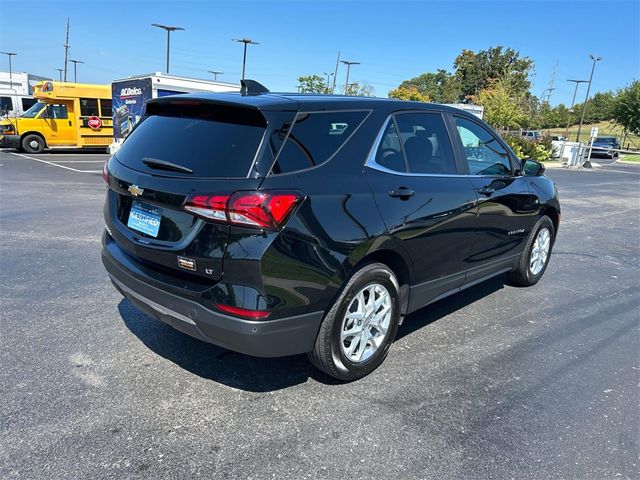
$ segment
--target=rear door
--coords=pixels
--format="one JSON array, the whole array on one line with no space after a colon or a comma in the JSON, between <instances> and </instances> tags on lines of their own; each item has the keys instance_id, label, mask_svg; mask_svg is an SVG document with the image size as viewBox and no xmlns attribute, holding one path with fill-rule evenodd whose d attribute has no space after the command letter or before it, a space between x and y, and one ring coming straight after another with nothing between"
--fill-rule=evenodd
<instances>
[{"instance_id":1,"label":"rear door","mask_svg":"<svg viewBox=\"0 0 640 480\"><path fill-rule=\"evenodd\" d=\"M225 106L191 100L183 102L164 101L148 104L148 115L136 127L109 163L110 189L105 207L105 217L113 238L120 247L140 261L155 269L177 272L204 280L218 280L222 275L222 262L229 235L228 224L205 221L184 209L185 198L190 195L227 195L235 191L256 189L261 182L260 178L247 178L254 160L259 153L267 122L258 109Z\"/></svg>"},{"instance_id":2,"label":"rear door","mask_svg":"<svg viewBox=\"0 0 640 480\"><path fill-rule=\"evenodd\" d=\"M458 288L464 279L467 263L467 258L476 221L475 207L476 196L468 180L458 173L447 128L441 113L432 112L412 112L394 115L389 120L380 138L375 154L368 160L365 175L373 191L377 205L390 235L404 247L414 264L414 276L409 311L414 310L445 293Z\"/></svg>"},{"instance_id":3,"label":"rear door","mask_svg":"<svg viewBox=\"0 0 640 480\"><path fill-rule=\"evenodd\" d=\"M469 270L467 274L466 282L472 282L501 270L510 268L523 248L526 239L535 221L539 206L525 177L520 174L510 153L494 133L479 122L467 117L453 116L452 121L455 127L458 157L467 169L468 179L475 190L478 198L478 224L469 257Z\"/></svg>"}]
</instances>

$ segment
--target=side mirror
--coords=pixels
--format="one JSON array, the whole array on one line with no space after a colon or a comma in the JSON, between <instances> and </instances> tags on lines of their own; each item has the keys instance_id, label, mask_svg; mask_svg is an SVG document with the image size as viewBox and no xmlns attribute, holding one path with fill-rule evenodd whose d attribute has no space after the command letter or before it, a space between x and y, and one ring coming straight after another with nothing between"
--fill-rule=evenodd
<instances>
[{"instance_id":1,"label":"side mirror","mask_svg":"<svg viewBox=\"0 0 640 480\"><path fill-rule=\"evenodd\" d=\"M537 161L530 159L526 159L522 161L523 167L523 172L525 176L542 176L545 170L545 166L541 163Z\"/></svg>"}]
</instances>

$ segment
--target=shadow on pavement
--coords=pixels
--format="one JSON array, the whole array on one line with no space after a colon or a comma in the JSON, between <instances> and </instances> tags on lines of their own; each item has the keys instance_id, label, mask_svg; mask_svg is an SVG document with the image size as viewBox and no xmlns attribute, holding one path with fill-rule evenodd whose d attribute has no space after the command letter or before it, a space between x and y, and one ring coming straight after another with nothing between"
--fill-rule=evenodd
<instances>
[{"instance_id":1,"label":"shadow on pavement","mask_svg":"<svg viewBox=\"0 0 640 480\"><path fill-rule=\"evenodd\" d=\"M194 374L234 388L255 392L273 391L304 383L310 378L327 385L336 385L340 382L316 370L308 361L305 355L301 355L278 358L258 358L237 353L200 341L180 332L165 324L146 315L135 308L130 301L123 299L118 306L119 312L128 329L155 353ZM396 339L402 338L425 326L450 314L504 287L504 276L500 276L424 308L408 316L398 331Z\"/></svg>"}]
</instances>

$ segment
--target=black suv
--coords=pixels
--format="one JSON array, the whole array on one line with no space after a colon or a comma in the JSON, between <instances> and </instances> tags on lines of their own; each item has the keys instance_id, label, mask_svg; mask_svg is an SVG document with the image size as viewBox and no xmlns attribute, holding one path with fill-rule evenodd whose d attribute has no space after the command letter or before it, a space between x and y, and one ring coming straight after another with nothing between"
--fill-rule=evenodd
<instances>
[{"instance_id":1,"label":"black suv","mask_svg":"<svg viewBox=\"0 0 640 480\"><path fill-rule=\"evenodd\" d=\"M238 352L267 357L307 353L314 366L341 380L354 380L369 373L382 363L405 316L439 299L507 271L513 284L534 285L545 272L561 216L555 185L544 174L541 163L520 160L495 132L478 118L457 109L439 105L372 98L248 92L245 85L243 93L193 94L149 100L144 117L103 170L108 189L104 211L103 262L115 287L139 309L189 335Z\"/></svg>"}]
</instances>

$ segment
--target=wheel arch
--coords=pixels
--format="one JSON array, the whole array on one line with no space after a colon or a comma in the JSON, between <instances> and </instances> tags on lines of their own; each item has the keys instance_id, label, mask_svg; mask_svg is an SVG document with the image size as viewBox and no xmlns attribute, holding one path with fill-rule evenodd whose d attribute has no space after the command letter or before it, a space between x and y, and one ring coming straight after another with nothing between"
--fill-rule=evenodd
<instances>
[{"instance_id":1,"label":"wheel arch","mask_svg":"<svg viewBox=\"0 0 640 480\"><path fill-rule=\"evenodd\" d=\"M554 240L557 235L560 221L560 213L556 207L552 205L550 205L543 211L543 215L548 216L551 220L553 224L554 230Z\"/></svg>"}]
</instances>

